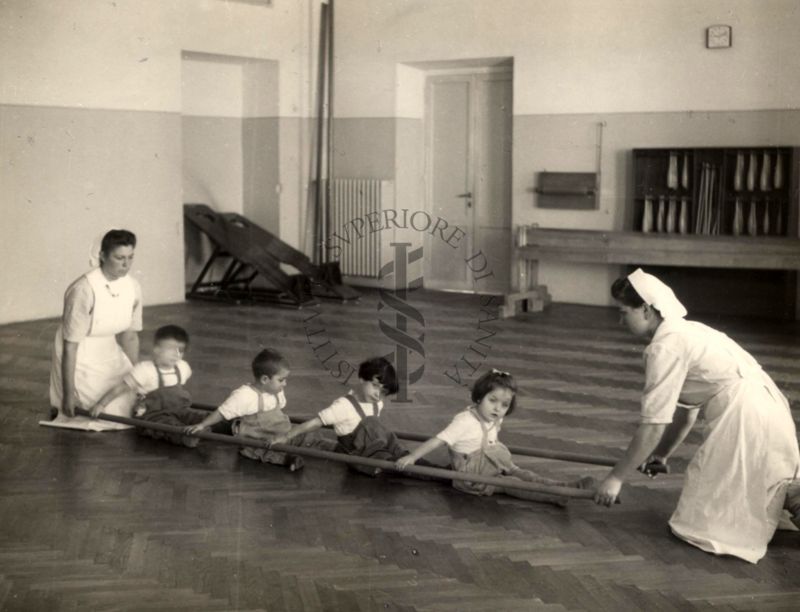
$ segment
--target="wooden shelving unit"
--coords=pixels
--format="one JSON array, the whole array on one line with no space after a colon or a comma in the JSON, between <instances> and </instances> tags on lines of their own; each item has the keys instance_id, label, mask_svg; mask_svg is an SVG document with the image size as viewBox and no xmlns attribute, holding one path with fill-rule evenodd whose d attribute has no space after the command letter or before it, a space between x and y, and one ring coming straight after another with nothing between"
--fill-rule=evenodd
<instances>
[{"instance_id":1,"label":"wooden shelving unit","mask_svg":"<svg viewBox=\"0 0 800 612\"><path fill-rule=\"evenodd\" d=\"M633 204L626 223L628 230L651 234L716 235L755 238L765 236L797 237L798 233L797 165L798 149L791 147L776 147L637 149L633 150Z\"/></svg>"},{"instance_id":2,"label":"wooden shelving unit","mask_svg":"<svg viewBox=\"0 0 800 612\"><path fill-rule=\"evenodd\" d=\"M554 261L575 263L661 266L665 274L673 274L672 281L693 283L688 293L704 293L709 277L716 286L708 290L724 300L738 300L746 306L748 284L760 285L761 302L783 302L774 308L779 314L800 320L800 285L796 279L800 266L800 240L798 236L799 148L782 146L776 147L636 149L633 153L632 202L626 211L624 231L599 231L521 227L517 228L516 253L519 260L517 285L520 290L507 296L502 316L513 316L522 304L539 311L549 300L547 289L528 276L525 261ZM658 207L660 199L662 209L660 222ZM733 287L745 294L734 295Z\"/></svg>"}]
</instances>

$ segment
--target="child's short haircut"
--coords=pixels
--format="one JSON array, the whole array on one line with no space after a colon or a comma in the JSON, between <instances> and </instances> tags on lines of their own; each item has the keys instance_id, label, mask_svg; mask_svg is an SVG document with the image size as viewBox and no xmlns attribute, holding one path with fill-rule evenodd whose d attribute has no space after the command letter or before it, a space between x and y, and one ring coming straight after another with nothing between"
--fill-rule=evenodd
<instances>
[{"instance_id":1,"label":"child's short haircut","mask_svg":"<svg viewBox=\"0 0 800 612\"><path fill-rule=\"evenodd\" d=\"M171 339L184 344L184 345L188 345L189 341L189 335L182 327L175 325L166 325L157 329L154 335L154 344L156 344L163 340Z\"/></svg>"},{"instance_id":2,"label":"child's short haircut","mask_svg":"<svg viewBox=\"0 0 800 612\"><path fill-rule=\"evenodd\" d=\"M374 357L362 362L359 366L358 375L360 379L367 381L371 381L376 378L386 390L386 395L392 395L398 392L398 383L395 369L387 359L382 357Z\"/></svg>"},{"instance_id":3,"label":"child's short haircut","mask_svg":"<svg viewBox=\"0 0 800 612\"><path fill-rule=\"evenodd\" d=\"M471 397L472 401L477 404L489 393L496 389L506 389L512 392L512 398L508 410L506 414L509 415L514 411L516 404L517 385L513 377L509 373L496 370L493 369L476 380L472 388Z\"/></svg>"},{"instance_id":4,"label":"child's short haircut","mask_svg":"<svg viewBox=\"0 0 800 612\"><path fill-rule=\"evenodd\" d=\"M264 349L256 355L252 363L252 371L255 378L259 379L263 376L273 377L279 372L281 368L288 368L288 363L282 354L270 349Z\"/></svg>"}]
</instances>

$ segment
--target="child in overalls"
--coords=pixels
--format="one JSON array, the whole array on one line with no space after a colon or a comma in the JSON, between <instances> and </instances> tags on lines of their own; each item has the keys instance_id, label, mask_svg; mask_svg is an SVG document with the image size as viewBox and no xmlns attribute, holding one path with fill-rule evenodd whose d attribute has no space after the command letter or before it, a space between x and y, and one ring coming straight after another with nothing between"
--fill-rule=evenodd
<instances>
[{"instance_id":1,"label":"child in overalls","mask_svg":"<svg viewBox=\"0 0 800 612\"><path fill-rule=\"evenodd\" d=\"M143 360L136 364L120 383L104 395L91 411L94 417L102 412L106 405L123 393L131 391L139 395L141 399L134 411L137 418L151 422L181 427L198 423L202 420L204 413L191 408L191 396L183 386L193 373L188 363L182 359L189 341L189 336L183 328L175 325L167 325L158 329L155 333L151 360ZM163 432L142 427L137 429L140 434L179 445L194 447L199 443L199 439L177 433Z\"/></svg>"},{"instance_id":2,"label":"child in overalls","mask_svg":"<svg viewBox=\"0 0 800 612\"><path fill-rule=\"evenodd\" d=\"M495 477L505 476L543 485L584 488L592 488L595 483L593 478L585 477L569 482L554 480L540 476L531 471L523 469L514 464L510 450L497 439L504 417L514 411L517 387L513 378L509 373L493 370L478 379L473 386L471 396L474 405L456 415L445 429L396 462L397 469L402 470L443 445L447 445L454 471ZM528 500L546 502L562 506L566 504L567 498L546 494L504 488L488 484L454 480L453 488L470 494L484 496L500 493Z\"/></svg>"},{"instance_id":3,"label":"child in overalls","mask_svg":"<svg viewBox=\"0 0 800 612\"><path fill-rule=\"evenodd\" d=\"M291 425L289 418L282 410L287 404L284 392L290 371L286 359L278 352L269 349L265 349L257 354L252 363L254 382L235 389L230 395L218 408L199 423L186 429L187 433L193 433L201 431L223 421L233 421L232 432L236 436L271 442L278 436L289 432ZM242 456L267 463L289 467L290 471L295 471L303 467L303 458L264 448L242 447L239 452ZM301 439L299 444L304 444L306 439Z\"/></svg>"},{"instance_id":4,"label":"child in overalls","mask_svg":"<svg viewBox=\"0 0 800 612\"><path fill-rule=\"evenodd\" d=\"M358 372L359 382L348 395L338 398L328 407L319 412L315 418L293 428L286 434L275 439L274 443L298 443L298 437L327 426L333 426L338 442L336 451L358 456L393 461L409 452L399 442L396 435L385 427L378 418L384 406L383 398L397 393L398 387L395 370L389 361L381 357L375 357L367 360L360 364ZM356 471L374 476L381 472L380 468L357 466L350 466Z\"/></svg>"}]
</instances>

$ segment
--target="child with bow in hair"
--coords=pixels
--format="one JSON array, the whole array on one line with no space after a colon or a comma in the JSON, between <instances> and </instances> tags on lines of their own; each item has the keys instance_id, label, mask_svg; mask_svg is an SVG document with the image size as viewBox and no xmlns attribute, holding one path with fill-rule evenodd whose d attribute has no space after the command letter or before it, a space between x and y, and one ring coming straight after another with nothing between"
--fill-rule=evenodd
<instances>
[{"instance_id":1,"label":"child with bow in hair","mask_svg":"<svg viewBox=\"0 0 800 612\"><path fill-rule=\"evenodd\" d=\"M447 445L453 469L459 472L489 476L501 476L551 486L574 487L588 489L594 487L595 481L589 476L571 482L559 481L540 476L515 464L507 447L497 439L504 417L515 411L517 386L513 377L508 373L493 369L479 378L474 384L471 393L471 399L475 403L456 415L446 428L405 456L398 459L395 464L399 471L437 449ZM500 493L523 499L550 503L561 506L566 505L568 499L559 496L525 491L466 481L453 481L453 488L470 494L485 496Z\"/></svg>"}]
</instances>

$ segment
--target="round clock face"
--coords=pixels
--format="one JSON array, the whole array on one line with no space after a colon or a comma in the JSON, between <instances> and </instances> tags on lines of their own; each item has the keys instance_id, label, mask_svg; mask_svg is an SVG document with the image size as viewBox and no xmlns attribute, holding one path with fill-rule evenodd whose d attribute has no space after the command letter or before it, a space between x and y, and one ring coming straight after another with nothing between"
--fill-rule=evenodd
<instances>
[{"instance_id":1,"label":"round clock face","mask_svg":"<svg viewBox=\"0 0 800 612\"><path fill-rule=\"evenodd\" d=\"M731 44L731 30L730 26L722 25L718 25L714 26L710 26L707 30L707 48L716 48L729 47Z\"/></svg>"}]
</instances>

